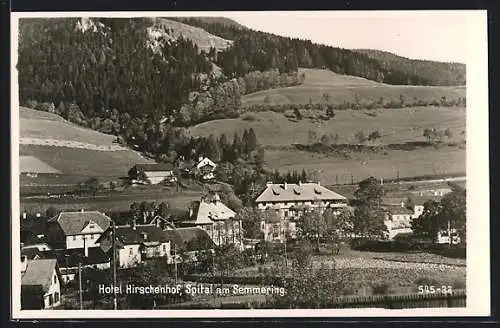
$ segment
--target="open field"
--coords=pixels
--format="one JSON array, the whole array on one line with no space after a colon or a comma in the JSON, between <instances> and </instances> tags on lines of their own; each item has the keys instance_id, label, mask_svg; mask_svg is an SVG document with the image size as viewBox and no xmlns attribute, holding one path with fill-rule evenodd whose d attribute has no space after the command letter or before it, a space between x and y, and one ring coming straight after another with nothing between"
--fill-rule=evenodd
<instances>
[{"instance_id":1,"label":"open field","mask_svg":"<svg viewBox=\"0 0 500 328\"><path fill-rule=\"evenodd\" d=\"M309 131L315 132L319 138L324 134L339 134L339 143L348 143L357 142L355 134L361 130L367 135L377 129L383 137L377 142L386 144L391 143L402 143L408 141L424 141L423 132L425 128L435 128L441 130L450 129L453 134L452 140L464 140L461 132L465 130L466 116L466 110L462 108L426 107L415 107L400 109L379 109L376 117L366 115L364 110L338 110L335 117L327 121L315 122L305 118L297 122L291 121L281 113L270 112L250 113L244 114L241 118L216 120L199 124L190 129L191 134L198 136L207 136L211 134L225 134L231 138L236 131L240 132L246 129L253 128L260 144L277 146L298 143L304 144L308 142ZM244 119L246 115L252 116L256 119L252 121Z\"/></svg>"},{"instance_id":2,"label":"open field","mask_svg":"<svg viewBox=\"0 0 500 328\"><path fill-rule=\"evenodd\" d=\"M105 134L86 128L78 126L65 120L61 117L55 114L35 110L23 107L19 108L20 123L20 138L48 139L54 139L64 141L73 141L87 143L97 145L113 145L113 141L117 138L114 136Z\"/></svg>"},{"instance_id":3,"label":"open field","mask_svg":"<svg viewBox=\"0 0 500 328\"><path fill-rule=\"evenodd\" d=\"M413 86L398 86L379 83L358 77L337 74L328 70L314 69L300 69L300 72L305 74L305 79L303 84L299 86L289 87L262 91L242 96L242 105L262 104L267 95L269 104L306 104L310 101L314 103L321 102L324 94L328 94L328 102L331 103L353 102L358 96L360 100L379 101L382 96L385 101L399 100L401 94L410 101L415 98L427 101L438 100L443 96L447 99L457 99L465 96L465 87L461 86L447 87Z\"/></svg>"},{"instance_id":4,"label":"open field","mask_svg":"<svg viewBox=\"0 0 500 328\"><path fill-rule=\"evenodd\" d=\"M399 170L399 178L431 174L466 173L466 150L450 147L439 149L419 149L411 151L389 150L386 156L382 153L376 154L369 154L363 153L353 154L353 158L349 159L338 158L324 154L295 150L267 150L265 157L268 165L283 172L297 170L316 171L320 180L325 184L340 184L351 183L351 173L353 178L353 182L356 183L370 176L378 178L382 177L386 179L396 178Z\"/></svg>"},{"instance_id":5,"label":"open field","mask_svg":"<svg viewBox=\"0 0 500 328\"><path fill-rule=\"evenodd\" d=\"M46 163L33 156L19 156L20 172L23 173L35 173L56 174L61 173L60 171L52 167Z\"/></svg>"},{"instance_id":6,"label":"open field","mask_svg":"<svg viewBox=\"0 0 500 328\"><path fill-rule=\"evenodd\" d=\"M108 180L126 176L129 169L137 163L149 163L153 161L143 157L137 152L121 147L113 142L116 137L77 126L65 120L56 114L20 107L19 111L20 123L20 136L19 155L23 158L31 158L40 161L53 168L54 172L47 172L39 165L39 173L61 173L57 176L40 176L36 178L21 177L21 185L73 184L91 177L96 177ZM25 165L21 162L22 171Z\"/></svg>"},{"instance_id":7,"label":"open field","mask_svg":"<svg viewBox=\"0 0 500 328\"><path fill-rule=\"evenodd\" d=\"M20 145L20 155L27 155L35 157L39 159L60 171L65 175L74 177L80 180L84 180L88 177L93 176L105 179L111 179L126 176L129 169L137 163L147 163L151 161L145 159L137 153L129 150L119 151L105 152L75 148L49 146L27 145Z\"/></svg>"},{"instance_id":8,"label":"open field","mask_svg":"<svg viewBox=\"0 0 500 328\"><path fill-rule=\"evenodd\" d=\"M89 210L99 210L107 213L112 212L128 211L132 202L140 202L144 201L160 203L165 201L169 203L172 208L183 210L187 210L192 201L199 200L202 194L202 191L183 191L178 193L174 191L162 189L159 189L154 191L150 190L146 191L137 190L137 192L122 194L118 192L114 193L108 193L104 195L96 195L96 197L76 198L74 199L69 197L59 198L23 198L20 202L20 212L37 213L35 212L43 213L50 207L66 210L78 210L82 209Z\"/></svg>"}]
</instances>

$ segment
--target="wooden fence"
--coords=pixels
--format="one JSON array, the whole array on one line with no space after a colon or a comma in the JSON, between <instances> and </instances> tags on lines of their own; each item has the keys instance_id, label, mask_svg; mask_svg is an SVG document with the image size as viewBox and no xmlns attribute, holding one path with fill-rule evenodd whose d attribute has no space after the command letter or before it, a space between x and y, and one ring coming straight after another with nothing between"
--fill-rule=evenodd
<instances>
[{"instance_id":1,"label":"wooden fence","mask_svg":"<svg viewBox=\"0 0 500 328\"><path fill-rule=\"evenodd\" d=\"M325 307L333 309L350 308L374 308L397 309L422 308L454 308L466 307L466 294L464 290L458 290L450 294L419 294L397 295L352 296L339 298L333 303ZM215 307L213 302L209 302L198 303L194 302L164 305L157 307L163 309L212 309L216 308L221 309L269 309L290 308L290 304L279 304L264 302L225 302L223 298L218 298Z\"/></svg>"}]
</instances>

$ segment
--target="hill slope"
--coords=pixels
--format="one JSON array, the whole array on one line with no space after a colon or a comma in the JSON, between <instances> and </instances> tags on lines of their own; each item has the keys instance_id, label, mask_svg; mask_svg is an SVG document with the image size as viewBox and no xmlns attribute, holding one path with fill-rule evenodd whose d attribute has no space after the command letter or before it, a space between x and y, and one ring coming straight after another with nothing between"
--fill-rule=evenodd
<instances>
[{"instance_id":1,"label":"hill slope","mask_svg":"<svg viewBox=\"0 0 500 328\"><path fill-rule=\"evenodd\" d=\"M436 81L436 85L445 85L449 83L449 81L454 81L458 85L466 85L466 66L461 63L449 63L424 60L419 60L411 59L396 55L392 53L384 51L368 49L358 49L354 51L364 54L373 59L375 59L381 63L382 67L389 69L394 69L399 70L411 75L415 75L418 74L426 79Z\"/></svg>"},{"instance_id":2,"label":"hill slope","mask_svg":"<svg viewBox=\"0 0 500 328\"><path fill-rule=\"evenodd\" d=\"M120 146L114 143L115 137L77 126L67 121L55 114L43 112L21 107L19 111L20 121L20 138L19 142L20 168L25 172L29 166L31 172L35 170L40 173L58 173L58 176L29 178L22 176L20 185L55 184L69 184L84 180L89 177L98 177L110 179L126 176L129 168L136 163L149 163L153 161L144 158L136 152Z\"/></svg>"},{"instance_id":3,"label":"hill slope","mask_svg":"<svg viewBox=\"0 0 500 328\"><path fill-rule=\"evenodd\" d=\"M377 82L358 77L338 74L328 70L312 69L299 69L299 73L304 73L305 77L303 84L292 87L267 90L246 95L242 97L242 104L245 106L267 103L272 104L301 104L325 102L325 93L328 99L326 102L337 104L345 101L353 103L357 97L361 101L365 100L378 102L382 97L384 101L399 100L401 96L409 100L417 99L427 101L439 100L444 97L449 100L455 100L461 97L465 97L465 87L425 86L391 85Z\"/></svg>"},{"instance_id":4,"label":"hill slope","mask_svg":"<svg viewBox=\"0 0 500 328\"><path fill-rule=\"evenodd\" d=\"M212 47L217 51L221 51L232 45L232 41L224 39L209 33L203 29L185 24L177 21L165 18L153 18L153 25L150 29L150 34L155 31L168 38L175 40L182 36L184 38L188 39L198 46L199 50L203 50L208 53Z\"/></svg>"}]
</instances>

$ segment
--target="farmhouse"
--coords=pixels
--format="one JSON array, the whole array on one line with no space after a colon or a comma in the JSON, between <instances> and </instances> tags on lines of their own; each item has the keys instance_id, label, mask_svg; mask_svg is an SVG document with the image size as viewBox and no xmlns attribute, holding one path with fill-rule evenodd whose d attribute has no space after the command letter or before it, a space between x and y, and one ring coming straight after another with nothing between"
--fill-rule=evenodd
<instances>
[{"instance_id":1,"label":"farmhouse","mask_svg":"<svg viewBox=\"0 0 500 328\"><path fill-rule=\"evenodd\" d=\"M208 251L213 250L216 245L207 232L207 231L197 226L198 227L183 227L175 229L169 229L165 231L174 244L173 252L176 256L177 262L182 261L181 252L191 261L196 262L198 253L202 251Z\"/></svg>"},{"instance_id":2,"label":"farmhouse","mask_svg":"<svg viewBox=\"0 0 500 328\"><path fill-rule=\"evenodd\" d=\"M302 183L294 184L286 182L282 184L267 183L265 190L255 200L258 209L264 212L270 213L274 211L276 218L272 215L265 215L262 222L261 229L266 240L271 240L284 241L285 236L289 236L294 239L296 235L296 220L304 213L310 209L317 208L329 208L338 209L346 207L348 202L347 198L322 186L320 182L316 183Z\"/></svg>"},{"instance_id":3,"label":"farmhouse","mask_svg":"<svg viewBox=\"0 0 500 328\"><path fill-rule=\"evenodd\" d=\"M136 164L129 172L129 177L134 180L146 183L154 184L158 184L164 182L176 182L177 179L174 173L174 165L171 163L163 163L159 164Z\"/></svg>"},{"instance_id":4,"label":"farmhouse","mask_svg":"<svg viewBox=\"0 0 500 328\"><path fill-rule=\"evenodd\" d=\"M169 235L157 225L150 224L140 225L133 223L130 225L116 226L116 246L119 263L119 267L124 268L133 267L142 262L143 260L160 257L165 258L167 262L172 262L171 251L171 244ZM108 230L103 234L99 240L100 245L103 251L107 253L112 252L112 228L108 228Z\"/></svg>"},{"instance_id":5,"label":"farmhouse","mask_svg":"<svg viewBox=\"0 0 500 328\"><path fill-rule=\"evenodd\" d=\"M194 202L189 209L189 219L181 222L180 225L185 227L194 226L199 227L207 232L217 246L231 243L237 245L241 245L242 229L242 224L241 220L235 220L236 213L223 203L222 203L218 194L216 194L210 197L204 197L199 201Z\"/></svg>"},{"instance_id":6,"label":"farmhouse","mask_svg":"<svg viewBox=\"0 0 500 328\"><path fill-rule=\"evenodd\" d=\"M97 241L103 232L108 229L111 223L111 219L103 213L96 211L82 211L78 212L62 212L57 216L50 220L48 229L47 238L54 248L75 249L79 248L83 249L87 252L88 248L97 247L100 245Z\"/></svg>"},{"instance_id":7,"label":"farmhouse","mask_svg":"<svg viewBox=\"0 0 500 328\"><path fill-rule=\"evenodd\" d=\"M193 169L195 173L195 176L203 180L210 180L215 179L215 170L217 166L214 162L207 157L200 157L198 161Z\"/></svg>"},{"instance_id":8,"label":"farmhouse","mask_svg":"<svg viewBox=\"0 0 500 328\"><path fill-rule=\"evenodd\" d=\"M25 257L21 257L21 309L49 309L59 306L61 301L60 297L61 293L60 288L60 274L56 259L45 259L29 260Z\"/></svg>"},{"instance_id":9,"label":"farmhouse","mask_svg":"<svg viewBox=\"0 0 500 328\"><path fill-rule=\"evenodd\" d=\"M410 210L403 206L390 206L386 208L386 217L384 221L388 231L387 237L390 241L399 234L407 234L412 232L411 225L411 221L414 215L414 211Z\"/></svg>"}]
</instances>

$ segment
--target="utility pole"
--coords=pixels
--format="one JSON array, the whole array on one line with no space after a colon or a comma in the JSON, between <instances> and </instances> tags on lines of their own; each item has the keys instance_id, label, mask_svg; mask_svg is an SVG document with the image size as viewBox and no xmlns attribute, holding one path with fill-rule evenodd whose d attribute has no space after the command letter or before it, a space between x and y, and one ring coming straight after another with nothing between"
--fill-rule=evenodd
<instances>
[{"instance_id":1,"label":"utility pole","mask_svg":"<svg viewBox=\"0 0 500 328\"><path fill-rule=\"evenodd\" d=\"M336 174L336 185L338 185L338 174Z\"/></svg>"},{"instance_id":2,"label":"utility pole","mask_svg":"<svg viewBox=\"0 0 500 328\"><path fill-rule=\"evenodd\" d=\"M114 221L112 221L113 228L112 233L112 241L113 261L113 309L117 311L117 305L116 284L117 280L116 263L116 225Z\"/></svg>"},{"instance_id":3,"label":"utility pole","mask_svg":"<svg viewBox=\"0 0 500 328\"><path fill-rule=\"evenodd\" d=\"M80 310L83 310L83 300L82 285L82 281L81 272L82 274L81 267L81 262L79 262L78 265L79 284L79 292L80 306Z\"/></svg>"},{"instance_id":4,"label":"utility pole","mask_svg":"<svg viewBox=\"0 0 500 328\"><path fill-rule=\"evenodd\" d=\"M354 181L352 173L351 174L351 185L355 184L354 183Z\"/></svg>"}]
</instances>

